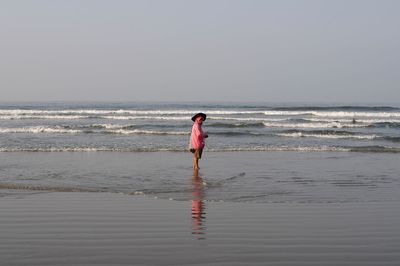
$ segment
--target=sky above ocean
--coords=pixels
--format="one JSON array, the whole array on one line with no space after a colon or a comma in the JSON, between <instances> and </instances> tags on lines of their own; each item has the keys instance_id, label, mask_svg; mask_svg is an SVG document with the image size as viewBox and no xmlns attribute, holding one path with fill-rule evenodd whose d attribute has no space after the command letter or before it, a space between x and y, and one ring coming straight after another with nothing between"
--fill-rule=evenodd
<instances>
[{"instance_id":1,"label":"sky above ocean","mask_svg":"<svg viewBox=\"0 0 400 266\"><path fill-rule=\"evenodd\" d=\"M400 81L400 33L399 1L350 0L346 1L234 1L230 0L212 1L158 1L152 0L120 1L57 1L39 0L15 1L7 0L2 2L0 10L0 32L2 39L0 50L0 75L1 101L195 101L328 102L357 102L400 103L399 85Z\"/></svg>"}]
</instances>

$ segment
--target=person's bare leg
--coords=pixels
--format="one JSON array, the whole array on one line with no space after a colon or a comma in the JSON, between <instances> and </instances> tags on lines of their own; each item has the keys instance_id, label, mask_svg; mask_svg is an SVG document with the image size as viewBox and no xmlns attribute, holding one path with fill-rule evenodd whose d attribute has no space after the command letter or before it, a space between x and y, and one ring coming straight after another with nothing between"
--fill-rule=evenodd
<instances>
[{"instance_id":1,"label":"person's bare leg","mask_svg":"<svg viewBox=\"0 0 400 266\"><path fill-rule=\"evenodd\" d=\"M197 157L193 157L194 166L194 170L198 170L199 168L198 163L199 159Z\"/></svg>"},{"instance_id":2,"label":"person's bare leg","mask_svg":"<svg viewBox=\"0 0 400 266\"><path fill-rule=\"evenodd\" d=\"M194 169L194 171L193 175L194 179L199 179L200 178L199 175L198 169Z\"/></svg>"}]
</instances>

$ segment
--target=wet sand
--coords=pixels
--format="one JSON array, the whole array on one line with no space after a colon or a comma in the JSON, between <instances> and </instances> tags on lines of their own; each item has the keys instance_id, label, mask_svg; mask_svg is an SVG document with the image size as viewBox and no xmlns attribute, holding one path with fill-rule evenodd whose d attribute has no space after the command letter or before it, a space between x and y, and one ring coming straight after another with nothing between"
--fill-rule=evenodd
<instances>
[{"instance_id":1,"label":"wet sand","mask_svg":"<svg viewBox=\"0 0 400 266\"><path fill-rule=\"evenodd\" d=\"M0 200L0 251L1 265L211 265L381 265L400 265L400 208L398 202L356 203L252 203L200 202L194 193L192 201L173 201L146 197L107 193L65 192L24 192L10 190L3 191Z\"/></svg>"}]
</instances>

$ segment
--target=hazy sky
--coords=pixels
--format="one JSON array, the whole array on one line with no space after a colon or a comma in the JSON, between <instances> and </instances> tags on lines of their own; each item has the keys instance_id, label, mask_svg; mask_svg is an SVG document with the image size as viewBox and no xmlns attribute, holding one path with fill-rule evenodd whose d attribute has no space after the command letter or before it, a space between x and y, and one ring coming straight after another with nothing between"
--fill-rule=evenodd
<instances>
[{"instance_id":1,"label":"hazy sky","mask_svg":"<svg viewBox=\"0 0 400 266\"><path fill-rule=\"evenodd\" d=\"M269 102L315 101L336 102L384 102L400 103L400 1L378 0L374 1L328 0L309 1L227 0L159 0L125 0L46 0L0 0L0 101L45 101L49 100L68 101L82 100L105 101L246 101Z\"/></svg>"}]
</instances>

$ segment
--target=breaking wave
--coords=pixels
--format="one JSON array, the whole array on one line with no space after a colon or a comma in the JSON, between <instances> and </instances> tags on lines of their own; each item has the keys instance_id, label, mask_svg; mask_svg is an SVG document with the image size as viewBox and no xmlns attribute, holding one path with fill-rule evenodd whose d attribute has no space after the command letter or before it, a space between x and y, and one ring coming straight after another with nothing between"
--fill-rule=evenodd
<instances>
[{"instance_id":1,"label":"breaking wave","mask_svg":"<svg viewBox=\"0 0 400 266\"><path fill-rule=\"evenodd\" d=\"M265 111L264 114L268 116L298 116L303 115L307 116L307 115L319 117L352 117L350 118L359 117L376 117L385 118L400 117L400 112L355 112L335 111Z\"/></svg>"},{"instance_id":2,"label":"breaking wave","mask_svg":"<svg viewBox=\"0 0 400 266\"><path fill-rule=\"evenodd\" d=\"M31 133L35 134L42 133L59 133L76 134L83 133L83 131L81 130L72 129L68 129L61 127L52 127L38 126L34 126L32 127L12 128L0 128L0 133Z\"/></svg>"},{"instance_id":3,"label":"breaking wave","mask_svg":"<svg viewBox=\"0 0 400 266\"><path fill-rule=\"evenodd\" d=\"M322 111L320 110L327 111L336 111L340 110L340 111L344 110L359 111L371 111L375 112L380 111L399 111L400 109L400 108L396 107L386 106L356 106L345 105L341 106L309 106L287 107L280 107L272 108L273 110L284 111L300 111L305 110Z\"/></svg>"},{"instance_id":4,"label":"breaking wave","mask_svg":"<svg viewBox=\"0 0 400 266\"><path fill-rule=\"evenodd\" d=\"M365 127L367 126L361 124L343 123L338 122L318 123L281 123L265 122L263 123L265 127L269 127L290 128L358 128Z\"/></svg>"},{"instance_id":5,"label":"breaking wave","mask_svg":"<svg viewBox=\"0 0 400 266\"><path fill-rule=\"evenodd\" d=\"M35 126L31 127L11 128L0 128L0 133L25 133L38 134L42 133L55 134L87 134L92 133L115 134L128 134L135 135L133 134L152 135L187 135L191 133L188 131L166 131L144 130L134 129L130 131L129 126L109 125L93 125L93 129L97 128L99 129L103 129L105 130L96 131L88 129L74 129L69 126ZM83 126L79 128L86 128ZM89 125L87 128L91 128Z\"/></svg>"},{"instance_id":6,"label":"breaking wave","mask_svg":"<svg viewBox=\"0 0 400 266\"><path fill-rule=\"evenodd\" d=\"M381 138L381 137L375 134L363 134L352 132L345 131L325 130L304 131L292 130L288 130L288 131L281 133L276 134L279 136L285 137L300 138L307 137L318 138L341 139L348 139L367 140L371 140Z\"/></svg>"},{"instance_id":7,"label":"breaking wave","mask_svg":"<svg viewBox=\"0 0 400 266\"><path fill-rule=\"evenodd\" d=\"M252 152L278 152L282 151L309 152L361 152L400 153L400 148L383 146L257 146L253 147L237 147L215 148L206 149L207 152L241 152L245 151ZM59 147L37 148L26 148L18 147L20 148L8 147L0 147L0 152L189 152L184 148L148 148L144 147L140 148L125 148L103 147Z\"/></svg>"}]
</instances>

